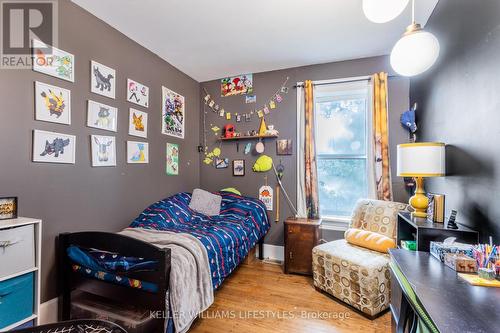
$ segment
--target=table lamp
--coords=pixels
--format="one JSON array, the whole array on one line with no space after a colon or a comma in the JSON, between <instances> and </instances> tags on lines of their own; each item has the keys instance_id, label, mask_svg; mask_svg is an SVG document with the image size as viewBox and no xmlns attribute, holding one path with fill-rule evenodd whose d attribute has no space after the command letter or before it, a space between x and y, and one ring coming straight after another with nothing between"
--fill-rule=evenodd
<instances>
[{"instance_id":1,"label":"table lamp","mask_svg":"<svg viewBox=\"0 0 500 333\"><path fill-rule=\"evenodd\" d=\"M412 216L425 218L427 215L427 208L429 203L429 199L425 194L423 183L423 178L428 177L438 177L445 176L445 144L438 142L421 142L413 143L401 144L397 146L397 174L401 177L414 177L416 180L416 190L414 195L410 198L409 203L414 210Z\"/></svg>"}]
</instances>

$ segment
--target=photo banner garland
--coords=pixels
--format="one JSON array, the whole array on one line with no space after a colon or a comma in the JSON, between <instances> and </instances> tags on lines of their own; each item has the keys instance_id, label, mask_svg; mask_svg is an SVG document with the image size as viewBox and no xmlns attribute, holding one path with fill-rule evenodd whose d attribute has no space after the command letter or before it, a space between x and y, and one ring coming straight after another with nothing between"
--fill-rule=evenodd
<instances>
[{"instance_id":1,"label":"photo banner garland","mask_svg":"<svg viewBox=\"0 0 500 333\"><path fill-rule=\"evenodd\" d=\"M232 113L227 111L219 104L215 101L205 88L203 88L205 95L203 99L205 105L207 105L213 112L218 114L222 118L229 121L229 120L233 119L233 114L236 122L244 121L248 122L252 121L252 118L255 114L260 119L271 112L272 110L276 109L278 104L279 104L283 101L284 97L288 92L289 88L286 86L289 80L289 77L287 77L279 88L275 92L269 100L259 108L256 108L245 113Z\"/></svg>"}]
</instances>

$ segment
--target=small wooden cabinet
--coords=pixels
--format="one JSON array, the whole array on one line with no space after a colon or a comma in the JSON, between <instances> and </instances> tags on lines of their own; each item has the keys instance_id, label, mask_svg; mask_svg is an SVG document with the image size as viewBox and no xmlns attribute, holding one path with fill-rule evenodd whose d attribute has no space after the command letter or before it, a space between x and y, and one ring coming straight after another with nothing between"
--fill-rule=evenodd
<instances>
[{"instance_id":1,"label":"small wooden cabinet","mask_svg":"<svg viewBox=\"0 0 500 333\"><path fill-rule=\"evenodd\" d=\"M312 249L318 244L320 237L320 230L321 220L313 220L301 218L289 218L284 221L285 226L284 230L285 250L285 274L294 273L308 275L312 275Z\"/></svg>"}]
</instances>

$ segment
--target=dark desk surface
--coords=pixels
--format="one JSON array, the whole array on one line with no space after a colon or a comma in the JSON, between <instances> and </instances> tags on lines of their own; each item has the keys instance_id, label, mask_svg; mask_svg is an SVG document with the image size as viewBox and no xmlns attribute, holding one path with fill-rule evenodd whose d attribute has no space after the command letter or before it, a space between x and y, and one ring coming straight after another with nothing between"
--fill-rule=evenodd
<instances>
[{"instance_id":1,"label":"dark desk surface","mask_svg":"<svg viewBox=\"0 0 500 333\"><path fill-rule=\"evenodd\" d=\"M399 267L411 285L421 303L429 314L441 333L455 332L488 333L500 332L500 288L492 288L473 286L458 277L457 273L426 252L409 251L400 249L391 249L390 254L392 259Z\"/></svg>"}]
</instances>

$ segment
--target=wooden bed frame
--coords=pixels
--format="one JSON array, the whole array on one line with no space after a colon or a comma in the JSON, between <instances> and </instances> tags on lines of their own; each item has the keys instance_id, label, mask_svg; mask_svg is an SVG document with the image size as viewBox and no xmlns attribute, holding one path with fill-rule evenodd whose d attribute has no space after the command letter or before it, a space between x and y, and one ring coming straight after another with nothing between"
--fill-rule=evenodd
<instances>
[{"instance_id":1,"label":"wooden bed frame","mask_svg":"<svg viewBox=\"0 0 500 333\"><path fill-rule=\"evenodd\" d=\"M59 235L59 282L61 298L60 315L60 320L69 320L70 316L72 291L78 290L120 302L129 303L133 301L134 305L162 315L155 319L155 331L164 333L164 329L166 304L165 299L169 286L169 279L171 264L171 253L169 248L161 249L149 243L133 238L115 233L101 232L79 232L75 233L63 233ZM122 276L153 283L158 286L158 292L154 293L134 288L119 285L85 276L72 270L72 264L66 252L67 248L72 245L84 248L93 248L105 251L114 252L124 256L139 257L159 262L158 269L154 271L148 271L125 273L119 273ZM259 249L259 259L263 260L263 239L258 243ZM244 262L248 263L251 256L255 256L255 246L250 252Z\"/></svg>"}]
</instances>

